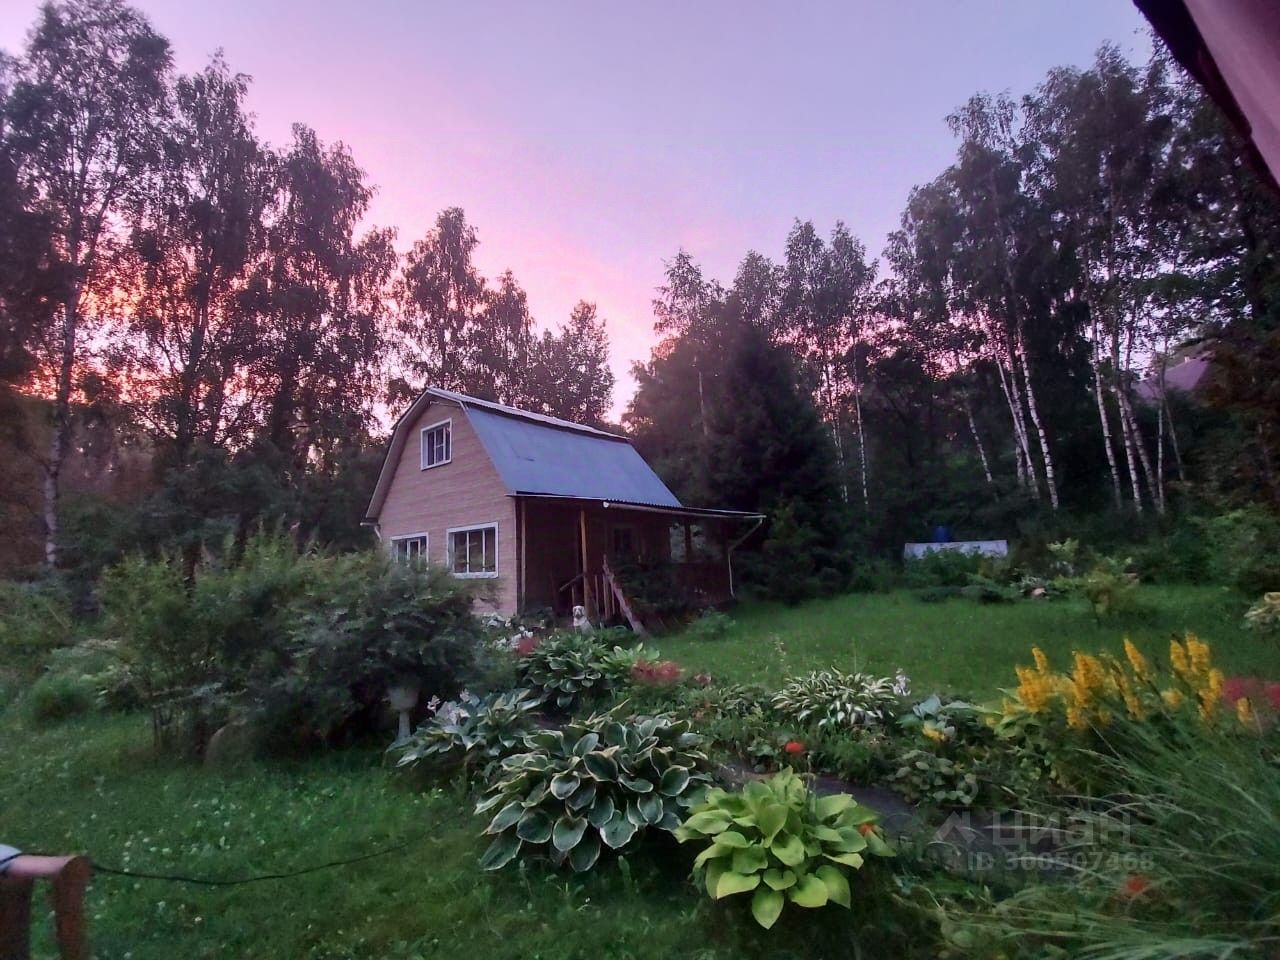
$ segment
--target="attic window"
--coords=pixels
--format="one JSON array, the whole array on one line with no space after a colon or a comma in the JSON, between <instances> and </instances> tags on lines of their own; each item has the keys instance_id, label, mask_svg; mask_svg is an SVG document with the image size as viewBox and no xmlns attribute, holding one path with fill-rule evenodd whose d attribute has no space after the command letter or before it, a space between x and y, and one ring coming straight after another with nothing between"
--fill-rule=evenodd
<instances>
[{"instance_id":1,"label":"attic window","mask_svg":"<svg viewBox=\"0 0 1280 960\"><path fill-rule=\"evenodd\" d=\"M455 576L463 578L496 577L497 573L497 523L469 528L453 528L448 531L449 541L449 561L451 570Z\"/></svg>"},{"instance_id":2,"label":"attic window","mask_svg":"<svg viewBox=\"0 0 1280 960\"><path fill-rule=\"evenodd\" d=\"M451 462L451 419L425 427L421 431L421 469L426 469Z\"/></svg>"}]
</instances>

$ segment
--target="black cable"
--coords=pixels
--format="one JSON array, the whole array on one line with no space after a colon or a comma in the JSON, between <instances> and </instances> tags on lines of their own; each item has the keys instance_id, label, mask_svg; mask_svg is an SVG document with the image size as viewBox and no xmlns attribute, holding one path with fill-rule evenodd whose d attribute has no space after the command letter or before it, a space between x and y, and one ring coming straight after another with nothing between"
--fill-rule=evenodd
<instances>
[{"instance_id":1,"label":"black cable","mask_svg":"<svg viewBox=\"0 0 1280 960\"><path fill-rule=\"evenodd\" d=\"M194 877L176 874L165 874L126 870L103 865L91 860L93 870L97 873L115 876L193 884L207 886L236 886L270 880L287 879L341 866L362 862L384 856L410 846L415 840L406 840L390 847L349 858L331 861L288 872L257 875L239 879L218 879ZM0 861L0 866L20 855L45 856L25 851L25 854L15 854Z\"/></svg>"}]
</instances>

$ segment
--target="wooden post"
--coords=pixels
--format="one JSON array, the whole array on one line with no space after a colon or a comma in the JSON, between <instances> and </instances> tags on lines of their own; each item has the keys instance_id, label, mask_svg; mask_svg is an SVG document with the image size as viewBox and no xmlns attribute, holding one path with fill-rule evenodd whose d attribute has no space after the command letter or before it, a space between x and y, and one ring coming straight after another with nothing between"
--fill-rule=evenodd
<instances>
[{"instance_id":1,"label":"wooden post","mask_svg":"<svg viewBox=\"0 0 1280 960\"><path fill-rule=\"evenodd\" d=\"M587 524L586 510L584 506L580 511L580 529L583 583L583 604L586 609L588 617L593 617L591 590L591 577L589 571Z\"/></svg>"},{"instance_id":2,"label":"wooden post","mask_svg":"<svg viewBox=\"0 0 1280 960\"><path fill-rule=\"evenodd\" d=\"M517 594L517 613L525 613L527 606L527 590L528 586L527 563L527 518L528 504L526 500L517 498L516 502L520 517L518 548L519 556L519 580Z\"/></svg>"},{"instance_id":3,"label":"wooden post","mask_svg":"<svg viewBox=\"0 0 1280 960\"><path fill-rule=\"evenodd\" d=\"M692 561L692 552L693 548L692 541L692 526L690 521L686 519L683 523L684 541L684 555L683 560L686 564Z\"/></svg>"},{"instance_id":4,"label":"wooden post","mask_svg":"<svg viewBox=\"0 0 1280 960\"><path fill-rule=\"evenodd\" d=\"M10 861L0 879L0 960L28 960L30 949L30 928L31 900L35 879L50 879L56 938L62 960L87 960L88 955L84 925L83 896L92 873L90 861L79 856L57 857L25 855Z\"/></svg>"}]
</instances>

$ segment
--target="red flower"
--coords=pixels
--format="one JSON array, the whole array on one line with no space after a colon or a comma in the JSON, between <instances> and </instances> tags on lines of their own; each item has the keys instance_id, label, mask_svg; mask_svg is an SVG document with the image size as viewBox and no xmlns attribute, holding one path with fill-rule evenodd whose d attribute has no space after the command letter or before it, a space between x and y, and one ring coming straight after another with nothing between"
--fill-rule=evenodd
<instances>
[{"instance_id":1,"label":"red flower","mask_svg":"<svg viewBox=\"0 0 1280 960\"><path fill-rule=\"evenodd\" d=\"M1225 679L1223 686L1223 702L1232 708L1240 698L1247 698L1254 706L1268 705L1271 711L1280 714L1280 681L1266 681L1257 677L1234 676Z\"/></svg>"},{"instance_id":2,"label":"red flower","mask_svg":"<svg viewBox=\"0 0 1280 960\"><path fill-rule=\"evenodd\" d=\"M654 686L668 686L676 683L680 680L682 671L678 663L669 660L657 662L639 659L631 669L631 674L633 681L642 684Z\"/></svg>"},{"instance_id":3,"label":"red flower","mask_svg":"<svg viewBox=\"0 0 1280 960\"><path fill-rule=\"evenodd\" d=\"M796 740L789 740L784 746L784 751L788 754L794 755L803 754L806 749L805 745L801 742Z\"/></svg>"},{"instance_id":4,"label":"red flower","mask_svg":"<svg viewBox=\"0 0 1280 960\"><path fill-rule=\"evenodd\" d=\"M539 643L540 638L535 635L526 635L521 637L516 641L515 651L518 656L526 656L530 654L535 650Z\"/></svg>"},{"instance_id":5,"label":"red flower","mask_svg":"<svg viewBox=\"0 0 1280 960\"><path fill-rule=\"evenodd\" d=\"M1141 874L1130 874L1123 883L1122 890L1123 894L1131 898L1139 897L1148 891L1151 885L1149 878Z\"/></svg>"},{"instance_id":6,"label":"red flower","mask_svg":"<svg viewBox=\"0 0 1280 960\"><path fill-rule=\"evenodd\" d=\"M870 822L866 822L859 825L858 829L861 834L865 836L874 832L876 828L874 823Z\"/></svg>"},{"instance_id":7,"label":"red flower","mask_svg":"<svg viewBox=\"0 0 1280 960\"><path fill-rule=\"evenodd\" d=\"M1265 696L1267 701L1275 712L1280 713L1280 682L1268 682L1265 686Z\"/></svg>"}]
</instances>

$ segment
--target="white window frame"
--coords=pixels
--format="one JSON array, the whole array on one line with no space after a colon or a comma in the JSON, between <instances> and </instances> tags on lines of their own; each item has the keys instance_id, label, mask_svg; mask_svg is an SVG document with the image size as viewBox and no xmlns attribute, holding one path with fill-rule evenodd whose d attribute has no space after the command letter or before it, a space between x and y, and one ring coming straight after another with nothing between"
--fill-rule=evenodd
<instances>
[{"instance_id":1,"label":"white window frame","mask_svg":"<svg viewBox=\"0 0 1280 960\"><path fill-rule=\"evenodd\" d=\"M495 521L448 528L446 532L446 547L448 568L453 576L460 579L493 579L499 577L499 523ZM494 532L494 571L468 572L459 573L455 571L453 544L454 534L487 530L491 528Z\"/></svg>"},{"instance_id":2,"label":"white window frame","mask_svg":"<svg viewBox=\"0 0 1280 960\"><path fill-rule=\"evenodd\" d=\"M423 532L398 535L389 538L391 556L396 561L401 563L402 559L397 552L397 544L403 541L421 539L425 542L418 559L424 562L430 562L430 532Z\"/></svg>"},{"instance_id":3,"label":"white window frame","mask_svg":"<svg viewBox=\"0 0 1280 960\"><path fill-rule=\"evenodd\" d=\"M426 470L447 464L452 461L452 418L446 419L420 428L420 470ZM434 463L427 464L427 434L442 427L447 428L447 457Z\"/></svg>"}]
</instances>

